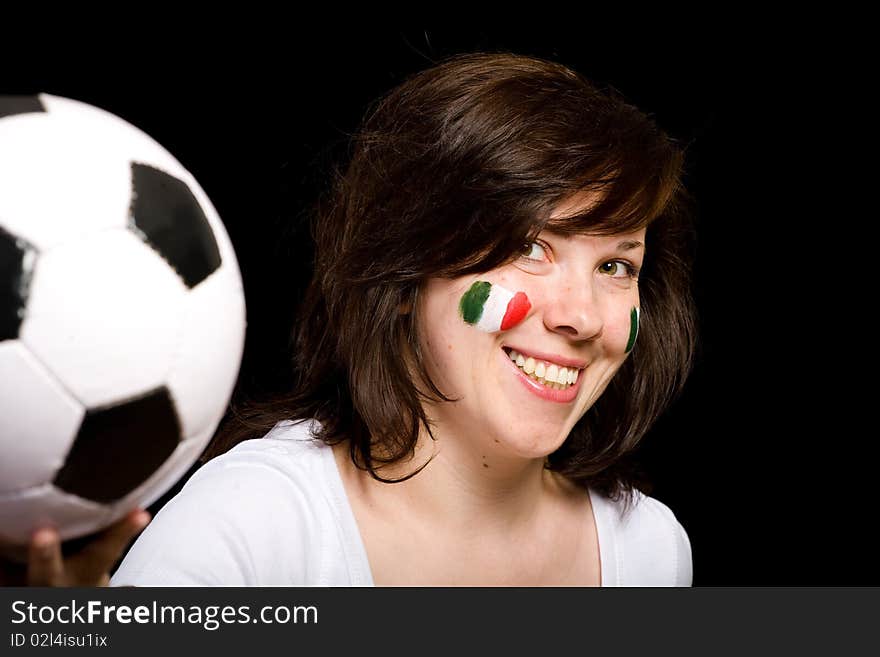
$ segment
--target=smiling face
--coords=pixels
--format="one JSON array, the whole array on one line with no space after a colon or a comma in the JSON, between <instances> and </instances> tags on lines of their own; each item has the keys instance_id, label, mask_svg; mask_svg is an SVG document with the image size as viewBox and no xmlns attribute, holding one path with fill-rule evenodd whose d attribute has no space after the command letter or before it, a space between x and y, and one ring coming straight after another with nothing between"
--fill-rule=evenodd
<instances>
[{"instance_id":1,"label":"smiling face","mask_svg":"<svg viewBox=\"0 0 880 657\"><path fill-rule=\"evenodd\" d=\"M420 297L421 337L427 370L442 392L458 401L430 406L431 417L450 435L475 436L482 449L504 449L521 457L536 458L550 454L560 446L578 420L592 406L627 357L633 338L632 309L640 307L637 276L644 258L645 229L626 234L565 236L545 229L515 261L478 276L429 280ZM461 298L479 280L513 291L524 291L532 305L524 319L508 330L485 332L464 321L459 311Z\"/></svg>"}]
</instances>

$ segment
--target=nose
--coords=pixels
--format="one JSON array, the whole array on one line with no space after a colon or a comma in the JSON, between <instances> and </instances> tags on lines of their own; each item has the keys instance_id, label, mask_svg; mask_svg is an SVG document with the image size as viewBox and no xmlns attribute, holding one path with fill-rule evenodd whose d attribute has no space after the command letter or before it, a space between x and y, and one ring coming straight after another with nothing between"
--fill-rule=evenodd
<instances>
[{"instance_id":1,"label":"nose","mask_svg":"<svg viewBox=\"0 0 880 657\"><path fill-rule=\"evenodd\" d=\"M548 330L576 340L595 340L602 335L604 323L598 302L595 297L593 287L588 276L580 276L556 283L546 296L547 302L543 312L544 324Z\"/></svg>"}]
</instances>

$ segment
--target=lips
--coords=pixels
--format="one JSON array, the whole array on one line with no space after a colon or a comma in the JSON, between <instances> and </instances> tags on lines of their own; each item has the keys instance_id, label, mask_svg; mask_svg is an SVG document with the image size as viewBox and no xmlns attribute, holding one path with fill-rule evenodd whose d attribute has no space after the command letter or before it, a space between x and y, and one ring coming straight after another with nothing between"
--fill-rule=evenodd
<instances>
[{"instance_id":1,"label":"lips","mask_svg":"<svg viewBox=\"0 0 880 657\"><path fill-rule=\"evenodd\" d=\"M527 374L511 360L508 354L504 349L499 349L499 356L504 362L504 367L508 368L524 388L529 393L543 400L558 403L570 403L576 398L580 388L581 376L572 384L559 390L538 381L533 374Z\"/></svg>"}]
</instances>

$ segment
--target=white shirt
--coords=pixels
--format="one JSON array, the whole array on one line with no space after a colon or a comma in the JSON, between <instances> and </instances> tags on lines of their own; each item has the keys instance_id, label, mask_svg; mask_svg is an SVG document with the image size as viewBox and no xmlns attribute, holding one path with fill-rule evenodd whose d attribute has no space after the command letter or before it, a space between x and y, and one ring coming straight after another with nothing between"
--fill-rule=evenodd
<instances>
[{"instance_id":1,"label":"white shirt","mask_svg":"<svg viewBox=\"0 0 880 657\"><path fill-rule=\"evenodd\" d=\"M330 446L311 438L312 422L280 422L264 438L245 441L199 468L175 497L165 504L135 542L111 580L113 586L373 586L368 557ZM690 586L692 582L692 556L688 535L667 505L636 491L635 503L624 518L621 505L590 489L600 551L601 586Z\"/></svg>"}]
</instances>

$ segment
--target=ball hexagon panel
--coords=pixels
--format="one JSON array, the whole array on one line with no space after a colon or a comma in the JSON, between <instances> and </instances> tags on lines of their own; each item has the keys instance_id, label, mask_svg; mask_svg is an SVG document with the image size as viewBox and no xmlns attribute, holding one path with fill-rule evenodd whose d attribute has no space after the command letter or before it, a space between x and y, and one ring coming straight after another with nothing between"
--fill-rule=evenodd
<instances>
[{"instance_id":1,"label":"ball hexagon panel","mask_svg":"<svg viewBox=\"0 0 880 657\"><path fill-rule=\"evenodd\" d=\"M13 544L21 544L27 542L36 527L49 526L57 528L62 541L90 533L97 527L106 525L105 520L109 513L108 507L62 492L48 483L42 486L6 495L0 496L0 541Z\"/></svg>"},{"instance_id":2,"label":"ball hexagon panel","mask_svg":"<svg viewBox=\"0 0 880 657\"><path fill-rule=\"evenodd\" d=\"M0 496L50 482L62 465L65 457L78 431L85 412L83 407L73 399L44 366L18 341L0 342L0 415L3 419L3 430L0 437Z\"/></svg>"},{"instance_id":3,"label":"ball hexagon panel","mask_svg":"<svg viewBox=\"0 0 880 657\"><path fill-rule=\"evenodd\" d=\"M85 499L103 503L114 502L129 493L149 478L175 450L180 440L180 427L175 408L167 390L163 387L138 398L103 409L88 411L61 468L52 482L57 488Z\"/></svg>"},{"instance_id":4,"label":"ball hexagon panel","mask_svg":"<svg viewBox=\"0 0 880 657\"><path fill-rule=\"evenodd\" d=\"M2 217L0 217L0 341L17 338L27 302L33 269L37 254L30 244L3 229Z\"/></svg>"},{"instance_id":5,"label":"ball hexagon panel","mask_svg":"<svg viewBox=\"0 0 880 657\"><path fill-rule=\"evenodd\" d=\"M132 140L130 127L121 144L94 142L94 134L78 123L76 116L29 113L0 118L0 196L0 218L8 231L29 241L42 251L92 231L125 226L127 222L131 186L129 160L125 153L125 145Z\"/></svg>"},{"instance_id":6,"label":"ball hexagon panel","mask_svg":"<svg viewBox=\"0 0 880 657\"><path fill-rule=\"evenodd\" d=\"M183 422L184 435L190 436L215 426L221 418L217 416L213 399L229 399L236 381L244 343L245 319L244 296L234 291L240 289L241 283L234 268L224 267L189 292L182 324L182 333L167 381ZM210 376L198 375L210 371ZM204 329L210 325L210 332Z\"/></svg>"},{"instance_id":7,"label":"ball hexagon panel","mask_svg":"<svg viewBox=\"0 0 880 657\"><path fill-rule=\"evenodd\" d=\"M26 316L19 337L86 408L96 408L134 397L163 385L180 335L186 288L165 261L127 229L100 232L41 254L37 262Z\"/></svg>"}]
</instances>

